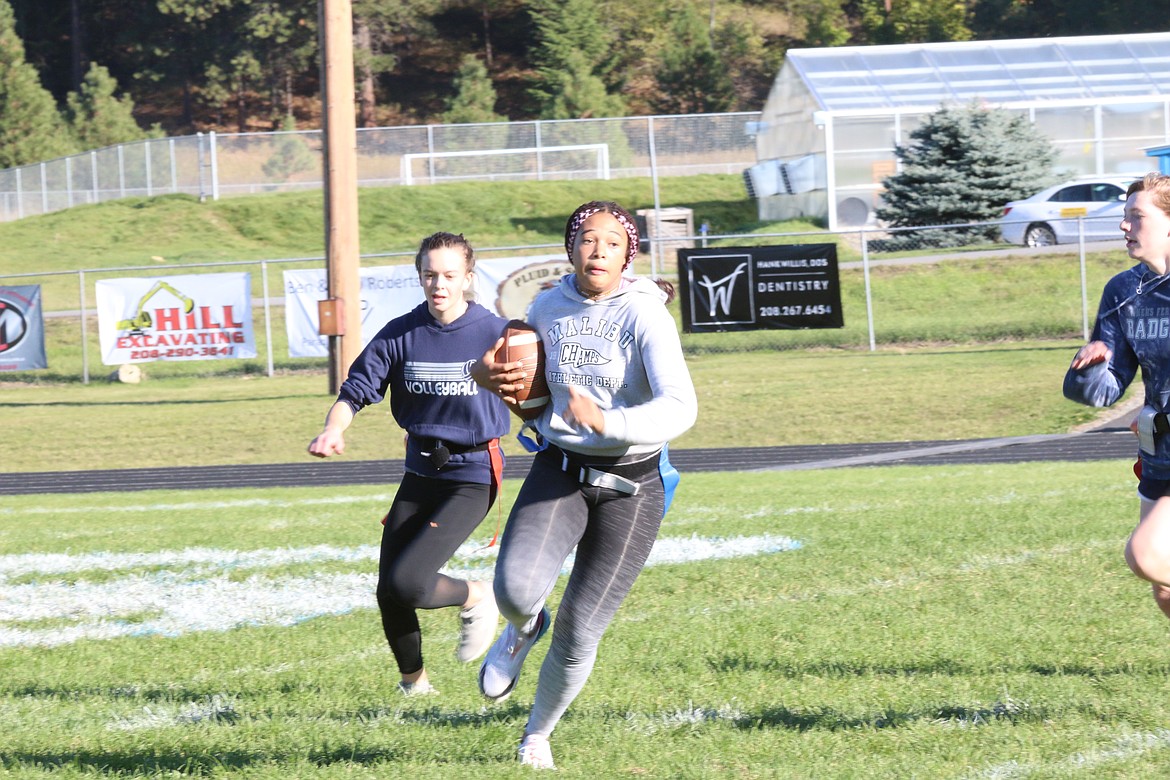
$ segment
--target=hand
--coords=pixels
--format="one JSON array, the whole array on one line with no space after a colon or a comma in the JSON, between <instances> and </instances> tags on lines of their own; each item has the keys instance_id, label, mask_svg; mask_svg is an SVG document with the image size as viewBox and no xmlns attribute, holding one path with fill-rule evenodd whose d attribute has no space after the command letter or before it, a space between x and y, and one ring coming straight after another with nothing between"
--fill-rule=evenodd
<instances>
[{"instance_id":1,"label":"hand","mask_svg":"<svg viewBox=\"0 0 1170 780\"><path fill-rule=\"evenodd\" d=\"M1112 352L1104 342L1098 341L1092 341L1080 348L1074 358L1071 364L1071 369L1082 369L1103 362L1110 360L1112 356Z\"/></svg>"},{"instance_id":2,"label":"hand","mask_svg":"<svg viewBox=\"0 0 1170 780\"><path fill-rule=\"evenodd\" d=\"M520 362L504 363L495 361L495 355L505 342L502 336L480 359L471 365L469 372L473 380L480 386L498 396L511 407L515 407L517 402L513 394L522 386L518 383L526 376Z\"/></svg>"},{"instance_id":3,"label":"hand","mask_svg":"<svg viewBox=\"0 0 1170 780\"><path fill-rule=\"evenodd\" d=\"M331 428L327 428L312 441L307 449L309 453L320 458L324 458L334 454L343 454L345 447L344 436L342 431Z\"/></svg>"},{"instance_id":4,"label":"hand","mask_svg":"<svg viewBox=\"0 0 1170 780\"><path fill-rule=\"evenodd\" d=\"M604 433L604 417L602 411L591 398L578 392L575 387L569 386L569 393L570 399L564 418L569 424L578 427L586 427L599 434Z\"/></svg>"}]
</instances>

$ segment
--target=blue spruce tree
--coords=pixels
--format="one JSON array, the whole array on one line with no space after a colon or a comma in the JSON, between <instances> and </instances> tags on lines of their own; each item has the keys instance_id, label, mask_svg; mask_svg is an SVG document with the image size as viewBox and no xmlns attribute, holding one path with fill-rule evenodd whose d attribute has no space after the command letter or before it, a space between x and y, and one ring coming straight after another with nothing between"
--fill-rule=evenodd
<instances>
[{"instance_id":1,"label":"blue spruce tree","mask_svg":"<svg viewBox=\"0 0 1170 780\"><path fill-rule=\"evenodd\" d=\"M891 227L909 227L986 222L1000 216L1004 204L1030 195L1060 178L1054 175L1055 147L1022 114L970 105L959 107L942 107L911 133L912 143L894 150L900 162L899 171L884 180L883 205L876 209L877 217ZM900 231L891 242L896 246L952 246L994 240L998 232L994 226L982 225L943 231Z\"/></svg>"}]
</instances>

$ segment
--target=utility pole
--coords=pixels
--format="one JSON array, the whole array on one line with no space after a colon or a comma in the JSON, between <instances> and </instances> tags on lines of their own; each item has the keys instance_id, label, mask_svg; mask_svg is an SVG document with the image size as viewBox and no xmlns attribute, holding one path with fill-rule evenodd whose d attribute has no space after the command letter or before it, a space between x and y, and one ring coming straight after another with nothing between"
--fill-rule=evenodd
<instances>
[{"instance_id":1,"label":"utility pole","mask_svg":"<svg viewBox=\"0 0 1170 780\"><path fill-rule=\"evenodd\" d=\"M328 297L319 307L320 332L329 337L330 394L336 394L352 363L361 351L359 244L353 51L352 0L318 0L321 26L322 82L325 179L324 186L324 212Z\"/></svg>"}]
</instances>

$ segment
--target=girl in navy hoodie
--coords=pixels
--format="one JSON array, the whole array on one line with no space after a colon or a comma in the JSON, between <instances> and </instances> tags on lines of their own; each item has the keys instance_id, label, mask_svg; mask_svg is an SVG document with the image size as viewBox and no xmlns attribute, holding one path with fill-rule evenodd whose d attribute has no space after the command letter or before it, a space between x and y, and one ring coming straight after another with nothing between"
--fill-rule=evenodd
<instances>
[{"instance_id":1,"label":"girl in navy hoodie","mask_svg":"<svg viewBox=\"0 0 1170 780\"><path fill-rule=\"evenodd\" d=\"M407 433L405 473L383 526L377 594L384 632L401 674L400 690L407 695L434 693L424 666L417 610L460 606L461 630L457 658L468 663L483 654L492 642L499 617L490 582L463 581L438 571L481 522L497 495L504 460L497 440L510 430L509 412L500 399L474 382L467 370L499 337L507 322L466 297L474 275L474 251L462 235L440 232L423 239L415 260L426 302L387 323L354 361L320 432L307 451L321 458L344 452L344 433L358 411L389 396L392 416Z\"/></svg>"},{"instance_id":2,"label":"girl in navy hoodie","mask_svg":"<svg viewBox=\"0 0 1170 780\"><path fill-rule=\"evenodd\" d=\"M1067 398L1096 407L1110 406L1120 399L1132 381L1141 373L1145 404L1132 425L1139 438L1139 522L1126 544L1125 558L1134 575L1151 582L1154 600L1162 612L1170 618L1170 435L1170 305L1170 174L1150 173L1130 185L1120 226L1128 256L1139 263L1113 277L1104 288L1091 341L1077 352L1065 376L1064 393Z\"/></svg>"}]
</instances>

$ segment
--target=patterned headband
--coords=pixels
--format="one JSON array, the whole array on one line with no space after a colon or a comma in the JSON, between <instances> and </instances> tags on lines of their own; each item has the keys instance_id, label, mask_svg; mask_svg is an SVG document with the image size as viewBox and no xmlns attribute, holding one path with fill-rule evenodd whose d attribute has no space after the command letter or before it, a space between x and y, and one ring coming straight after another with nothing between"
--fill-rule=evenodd
<instances>
[{"instance_id":1,"label":"patterned headband","mask_svg":"<svg viewBox=\"0 0 1170 780\"><path fill-rule=\"evenodd\" d=\"M626 231L628 238L627 258L623 270L631 265L638 251L639 235L636 225L624 214L612 212L607 212L616 218ZM578 233L584 221L595 214L605 211L604 207L593 207L579 211L571 220L566 239L566 251L571 259L574 244Z\"/></svg>"}]
</instances>

